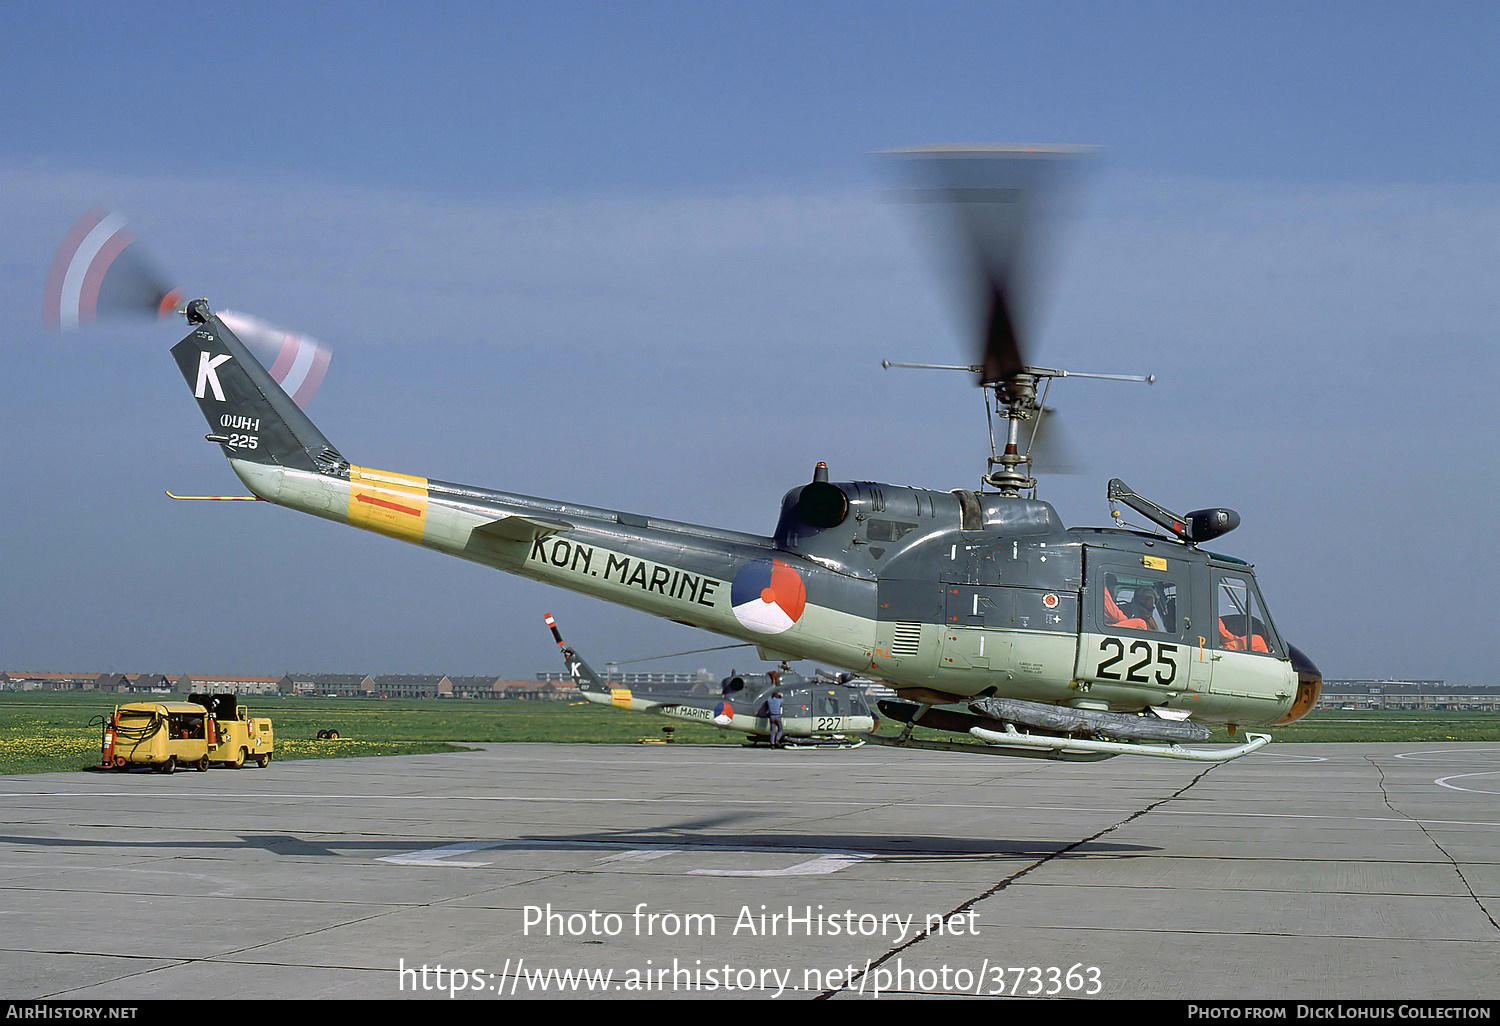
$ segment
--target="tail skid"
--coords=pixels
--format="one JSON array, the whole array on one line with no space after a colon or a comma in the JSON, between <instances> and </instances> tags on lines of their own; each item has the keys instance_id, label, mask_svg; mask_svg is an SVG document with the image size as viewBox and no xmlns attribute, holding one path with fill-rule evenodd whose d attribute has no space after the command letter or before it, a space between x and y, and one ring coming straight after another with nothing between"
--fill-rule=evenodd
<instances>
[{"instance_id":1,"label":"tail skid","mask_svg":"<svg viewBox=\"0 0 1500 1026\"><path fill-rule=\"evenodd\" d=\"M171 499L179 501L262 501L259 496L211 496L177 495L166 489L165 494Z\"/></svg>"}]
</instances>

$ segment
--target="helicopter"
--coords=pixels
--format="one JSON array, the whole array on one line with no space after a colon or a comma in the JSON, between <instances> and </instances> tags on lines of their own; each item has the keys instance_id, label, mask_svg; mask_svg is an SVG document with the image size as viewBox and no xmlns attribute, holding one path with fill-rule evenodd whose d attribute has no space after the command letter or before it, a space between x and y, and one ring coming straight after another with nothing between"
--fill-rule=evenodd
<instances>
[{"instance_id":1,"label":"helicopter","mask_svg":"<svg viewBox=\"0 0 1500 1026\"><path fill-rule=\"evenodd\" d=\"M777 692L783 697L783 730L779 747L854 748L864 743L855 735L873 732L877 725L861 689L848 685L849 674L840 678L806 677L784 665L761 675L732 671L715 689L687 687L634 689L602 679L575 650L565 643L552 614L544 618L560 650L568 673L588 702L747 733L750 744L773 744L766 701Z\"/></svg>"},{"instance_id":2,"label":"helicopter","mask_svg":"<svg viewBox=\"0 0 1500 1026\"><path fill-rule=\"evenodd\" d=\"M181 313L191 329L171 352L224 458L252 497L755 644L770 662L811 659L884 682L898 695L878 705L901 731L867 739L887 745L1069 761L1096 761L1121 755L1220 762L1254 752L1271 738L1254 732L1229 747L1195 748L1218 725L1228 730L1293 722L1315 707L1322 674L1276 630L1249 563L1201 547L1240 524L1237 512L1219 507L1177 514L1113 479L1107 496L1147 518L1157 528L1066 527L1052 505L1038 498L1032 462L1051 384L1068 376L1118 378L1037 367L1026 359L1021 302L1034 220L1050 174L1069 148L990 146L897 151L925 179L917 200L949 214L976 298L978 362L957 367L984 390L991 452L978 487L938 490L860 480L834 482L825 463L784 495L773 534L758 535L353 465L309 418L282 382L289 364L315 362L316 347L282 355L269 370L248 350L237 322L200 299L176 306L170 289L149 289L143 306ZM949 741L915 737L916 726L958 735Z\"/></svg>"}]
</instances>

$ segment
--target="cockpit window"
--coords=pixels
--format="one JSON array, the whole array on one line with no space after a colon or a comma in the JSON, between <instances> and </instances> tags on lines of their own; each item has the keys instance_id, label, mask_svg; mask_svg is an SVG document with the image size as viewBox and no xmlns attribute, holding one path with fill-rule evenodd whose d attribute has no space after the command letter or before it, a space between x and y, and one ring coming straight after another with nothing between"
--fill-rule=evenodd
<instances>
[{"instance_id":1,"label":"cockpit window","mask_svg":"<svg viewBox=\"0 0 1500 1026\"><path fill-rule=\"evenodd\" d=\"M1176 634L1177 628L1178 584L1167 577L1106 573L1104 577L1103 612L1105 625L1114 628Z\"/></svg>"},{"instance_id":2,"label":"cockpit window","mask_svg":"<svg viewBox=\"0 0 1500 1026\"><path fill-rule=\"evenodd\" d=\"M1215 590L1216 646L1227 651L1240 651L1273 655L1276 648L1276 639L1268 624L1264 608L1252 582L1243 577L1224 575L1219 577Z\"/></svg>"}]
</instances>

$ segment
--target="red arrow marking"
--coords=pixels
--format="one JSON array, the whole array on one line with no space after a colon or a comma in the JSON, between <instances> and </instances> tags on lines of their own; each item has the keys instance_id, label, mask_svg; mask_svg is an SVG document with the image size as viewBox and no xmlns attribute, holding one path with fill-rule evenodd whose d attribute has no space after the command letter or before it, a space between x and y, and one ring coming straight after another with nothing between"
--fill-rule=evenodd
<instances>
[{"instance_id":1,"label":"red arrow marking","mask_svg":"<svg viewBox=\"0 0 1500 1026\"><path fill-rule=\"evenodd\" d=\"M386 500L358 493L355 497L356 501L374 505L414 516L420 516L422 511L416 508L405 506Z\"/></svg>"}]
</instances>

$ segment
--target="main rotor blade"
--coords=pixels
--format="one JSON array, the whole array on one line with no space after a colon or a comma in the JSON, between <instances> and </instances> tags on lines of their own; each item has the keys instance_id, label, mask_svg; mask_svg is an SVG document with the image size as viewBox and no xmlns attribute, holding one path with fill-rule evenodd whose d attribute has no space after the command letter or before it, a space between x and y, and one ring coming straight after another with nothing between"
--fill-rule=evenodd
<instances>
[{"instance_id":1,"label":"main rotor blade","mask_svg":"<svg viewBox=\"0 0 1500 1026\"><path fill-rule=\"evenodd\" d=\"M1036 415L1037 419L1034 433L1028 428L1023 428L1023 436L1030 440L1029 458L1034 472L1052 475L1074 475L1083 473L1085 468L1078 455L1079 450L1071 441L1068 432L1062 428L1060 415L1052 408L1041 408Z\"/></svg>"},{"instance_id":2,"label":"main rotor blade","mask_svg":"<svg viewBox=\"0 0 1500 1026\"><path fill-rule=\"evenodd\" d=\"M611 661L608 665L619 666L678 657L686 655L720 651L737 648L753 647L753 643L745 642L683 651L647 657L640 657L629 660L621 660Z\"/></svg>"},{"instance_id":3,"label":"main rotor blade","mask_svg":"<svg viewBox=\"0 0 1500 1026\"><path fill-rule=\"evenodd\" d=\"M904 193L906 200L932 205L943 247L960 262L956 275L970 308L980 384L1006 382L1029 364L1035 300L1044 224L1054 218L1059 191L1071 166L1092 150L1083 147L1043 146L998 146L990 147L928 147L894 152L918 184Z\"/></svg>"},{"instance_id":4,"label":"main rotor blade","mask_svg":"<svg viewBox=\"0 0 1500 1026\"><path fill-rule=\"evenodd\" d=\"M981 359L980 384L1007 381L1026 366L1017 337L1016 325L1004 282L991 280L991 296L984 317L983 340L981 344Z\"/></svg>"}]
</instances>

